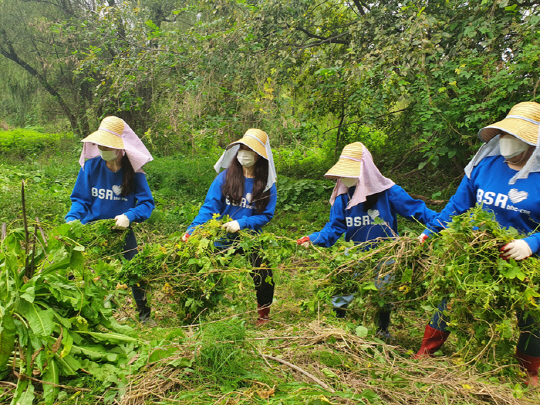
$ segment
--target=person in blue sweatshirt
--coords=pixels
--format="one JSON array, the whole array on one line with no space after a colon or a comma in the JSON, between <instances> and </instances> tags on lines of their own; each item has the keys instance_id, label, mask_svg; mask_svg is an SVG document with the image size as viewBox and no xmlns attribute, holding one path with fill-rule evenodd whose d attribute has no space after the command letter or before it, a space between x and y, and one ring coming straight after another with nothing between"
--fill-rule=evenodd
<instances>
[{"instance_id":1,"label":"person in blue sweatshirt","mask_svg":"<svg viewBox=\"0 0 540 405\"><path fill-rule=\"evenodd\" d=\"M239 230L247 229L257 232L273 218L277 199L276 184L276 173L269 141L267 134L259 129L249 129L241 139L230 144L214 167L218 174L210 187L203 205L183 236L185 242L197 228L212 218L214 214L219 214L219 218L228 215L232 220L224 224L223 228L228 232L228 239L216 241L216 246L225 248L231 244ZM270 307L273 301L274 291L274 282L271 269L262 266L262 258L255 253L250 256L253 267L251 276L255 283L258 311L257 326L263 325L269 321ZM227 169L220 173L221 168Z\"/></svg>"},{"instance_id":2,"label":"person in blue sweatshirt","mask_svg":"<svg viewBox=\"0 0 540 405\"><path fill-rule=\"evenodd\" d=\"M153 159L142 142L129 126L121 118L110 116L102 120L99 129L82 140L83 148L79 162L81 166L71 197L72 205L65 217L66 223L78 220L83 224L102 219L115 219L116 228L122 230L130 228L130 224L143 221L149 218L155 206L142 166ZM139 313L139 318L143 323L149 319L151 311L147 304L145 289L137 285L131 288ZM131 228L126 237L123 256L130 261L137 252L137 241Z\"/></svg>"},{"instance_id":3,"label":"person in blue sweatshirt","mask_svg":"<svg viewBox=\"0 0 540 405\"><path fill-rule=\"evenodd\" d=\"M360 141L345 146L337 163L325 174L325 178L336 179L337 181L330 200L331 204L330 219L321 231L313 233L298 240L298 244L308 248L310 244L326 247L333 246L344 233L345 240L363 244L362 249L366 250L375 247L381 239L398 237L397 214L409 219L414 219L426 224L432 221L438 213L427 208L423 201L414 199L402 188L389 179L383 176L375 165L368 149ZM391 306L386 306L378 313L378 334L386 338L391 337L388 331L390 320ZM332 301L338 317L343 317L348 304L354 299L353 295L335 296ZM388 261L379 265L377 271L382 271L382 267L392 264ZM386 280L378 280L377 285L383 285Z\"/></svg>"},{"instance_id":4,"label":"person in blue sweatshirt","mask_svg":"<svg viewBox=\"0 0 540 405\"><path fill-rule=\"evenodd\" d=\"M465 169L465 175L456 192L447 205L429 228L436 231L443 229L453 216L461 214L478 204L482 205L483 209L493 212L500 225L506 228L513 227L526 237L515 240L501 248L501 254L505 259L523 260L540 251L540 234L538 230L540 222L540 154L539 141L540 119L540 104L533 102L522 102L512 107L506 118L480 130L478 136L484 143L475 156ZM527 384L537 385L540 362L540 328L536 320L518 313L518 325L521 331L516 350L516 357L528 374ZM421 346L414 358L422 358L431 356L442 347L449 334L443 312L446 308L446 302L443 302L425 330ZM428 230L424 232L426 238L432 232Z\"/></svg>"}]
</instances>

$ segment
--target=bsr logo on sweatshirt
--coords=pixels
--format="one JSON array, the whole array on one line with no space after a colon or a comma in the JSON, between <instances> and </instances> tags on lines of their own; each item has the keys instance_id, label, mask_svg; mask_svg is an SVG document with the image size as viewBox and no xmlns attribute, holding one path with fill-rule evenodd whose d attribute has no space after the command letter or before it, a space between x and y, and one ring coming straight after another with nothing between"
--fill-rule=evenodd
<instances>
[{"instance_id":1,"label":"bsr logo on sweatshirt","mask_svg":"<svg viewBox=\"0 0 540 405\"><path fill-rule=\"evenodd\" d=\"M513 211L516 211L521 213L530 214L530 211L518 208L511 204L509 204L509 201L514 204L516 204L525 200L528 198L528 193L525 191L519 191L516 189L512 189L506 194L492 192L490 191L486 192L482 189L478 189L477 194L477 202L481 204L494 206Z\"/></svg>"},{"instance_id":2,"label":"bsr logo on sweatshirt","mask_svg":"<svg viewBox=\"0 0 540 405\"><path fill-rule=\"evenodd\" d=\"M94 187L91 188L93 198L94 196L102 200L109 200L116 201L120 200L124 201L128 201L127 198L120 196L121 192L121 186L115 185L110 189L98 189Z\"/></svg>"},{"instance_id":3,"label":"bsr logo on sweatshirt","mask_svg":"<svg viewBox=\"0 0 540 405\"><path fill-rule=\"evenodd\" d=\"M375 224L375 219L379 217L380 213L377 209L369 209L367 212L368 215L363 216L351 217L346 217L346 221L347 227L358 227L367 226Z\"/></svg>"},{"instance_id":4,"label":"bsr logo on sweatshirt","mask_svg":"<svg viewBox=\"0 0 540 405\"><path fill-rule=\"evenodd\" d=\"M226 197L226 203L227 205L238 206L249 209L255 209L254 205L250 204L252 203L252 195L251 193L247 193L245 198L241 199L240 203L235 203L230 201L228 197Z\"/></svg>"},{"instance_id":5,"label":"bsr logo on sweatshirt","mask_svg":"<svg viewBox=\"0 0 540 405\"><path fill-rule=\"evenodd\" d=\"M351 217L346 217L346 221L347 227L359 227L366 226L374 224L374 223L373 219L368 215L363 216Z\"/></svg>"}]
</instances>

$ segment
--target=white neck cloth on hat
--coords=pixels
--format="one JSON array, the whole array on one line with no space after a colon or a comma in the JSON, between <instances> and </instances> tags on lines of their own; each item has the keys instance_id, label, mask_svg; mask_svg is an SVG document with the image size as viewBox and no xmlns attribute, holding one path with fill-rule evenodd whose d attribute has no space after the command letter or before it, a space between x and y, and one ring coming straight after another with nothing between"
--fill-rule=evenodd
<instances>
[{"instance_id":1,"label":"white neck cloth on hat","mask_svg":"<svg viewBox=\"0 0 540 405\"><path fill-rule=\"evenodd\" d=\"M485 157L492 156L496 156L500 155L500 147L499 145L500 135L497 135L487 142L483 144L473 158L464 169L466 176L470 178L472 171ZM540 172L540 125L539 127L539 135L536 147L531 156L525 164L523 168L516 173L509 181L508 184L514 184L519 179L524 179L528 178L529 173ZM519 118L530 122L533 121L526 118L526 117L512 116L512 118Z\"/></svg>"},{"instance_id":2,"label":"white neck cloth on hat","mask_svg":"<svg viewBox=\"0 0 540 405\"><path fill-rule=\"evenodd\" d=\"M379 170L374 164L372 156L367 148L364 146L362 153L362 159L357 159L352 157L341 155L339 159L348 159L361 162L360 173L355 191L346 208L349 209L357 205L366 201L367 196L379 193L388 189L395 185L395 183L381 174ZM342 181L338 178L330 199L330 204L333 205L336 198L340 195L347 193L348 187L344 185Z\"/></svg>"},{"instance_id":3,"label":"white neck cloth on hat","mask_svg":"<svg viewBox=\"0 0 540 405\"><path fill-rule=\"evenodd\" d=\"M243 136L248 136L258 141L261 145L265 147L265 150L268 157L268 174L267 183L265 187L264 192L270 189L275 182L276 182L277 176L272 153L270 146L269 139L268 137L266 144L256 137L250 134L246 134ZM228 169L231 163L236 157L237 153L240 148L240 144L236 144L224 151L223 153L214 166L217 173L220 173L221 169ZM259 157L265 159L263 156L259 155Z\"/></svg>"},{"instance_id":4,"label":"white neck cloth on hat","mask_svg":"<svg viewBox=\"0 0 540 405\"><path fill-rule=\"evenodd\" d=\"M108 129L100 128L99 129L110 133L121 138L124 146L123 152L127 155L130 162L135 172L140 172L144 173L142 169L143 165L153 160L153 158L148 150L143 143L124 120L124 129L122 134L118 134ZM90 142L84 142L82 151L80 157L79 162L84 171L85 160L100 156L98 146L97 144Z\"/></svg>"}]
</instances>

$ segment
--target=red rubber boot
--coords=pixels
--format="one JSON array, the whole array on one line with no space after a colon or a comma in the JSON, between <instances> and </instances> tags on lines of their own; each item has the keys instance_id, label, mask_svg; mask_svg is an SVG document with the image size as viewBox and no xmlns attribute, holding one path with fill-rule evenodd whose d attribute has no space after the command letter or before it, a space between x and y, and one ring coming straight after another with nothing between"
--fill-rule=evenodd
<instances>
[{"instance_id":1,"label":"red rubber boot","mask_svg":"<svg viewBox=\"0 0 540 405\"><path fill-rule=\"evenodd\" d=\"M415 359L420 359L429 357L433 357L433 353L434 353L440 349L448 337L450 333L438 330L433 328L428 324L425 329L425 330L420 350L412 357Z\"/></svg>"},{"instance_id":2,"label":"red rubber boot","mask_svg":"<svg viewBox=\"0 0 540 405\"><path fill-rule=\"evenodd\" d=\"M528 376L527 380L525 382L526 385L535 387L538 386L538 373L540 365L540 357L536 357L525 354L519 351L516 351L516 356L521 366L526 372Z\"/></svg>"},{"instance_id":3,"label":"red rubber boot","mask_svg":"<svg viewBox=\"0 0 540 405\"><path fill-rule=\"evenodd\" d=\"M261 326L269 322L270 320L269 314L270 310L270 306L260 306L258 303L258 318L256 322L256 326Z\"/></svg>"}]
</instances>

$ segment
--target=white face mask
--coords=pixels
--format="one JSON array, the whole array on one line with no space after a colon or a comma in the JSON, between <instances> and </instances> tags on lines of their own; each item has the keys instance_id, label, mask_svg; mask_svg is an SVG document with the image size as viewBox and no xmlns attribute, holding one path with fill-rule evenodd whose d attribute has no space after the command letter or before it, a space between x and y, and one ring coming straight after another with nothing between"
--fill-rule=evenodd
<instances>
[{"instance_id":1,"label":"white face mask","mask_svg":"<svg viewBox=\"0 0 540 405\"><path fill-rule=\"evenodd\" d=\"M356 186L358 183L358 179L356 178L340 178L341 182L346 186L350 188L351 187Z\"/></svg>"},{"instance_id":2,"label":"white face mask","mask_svg":"<svg viewBox=\"0 0 540 405\"><path fill-rule=\"evenodd\" d=\"M245 167L250 167L254 165L257 159L256 158L256 153L252 151L243 150L239 150L237 154L237 159L242 166Z\"/></svg>"},{"instance_id":3,"label":"white face mask","mask_svg":"<svg viewBox=\"0 0 540 405\"><path fill-rule=\"evenodd\" d=\"M501 155L507 159L510 159L524 152L529 148L528 144L518 138L511 136L506 135L506 136L500 138L499 142Z\"/></svg>"},{"instance_id":4,"label":"white face mask","mask_svg":"<svg viewBox=\"0 0 540 405\"><path fill-rule=\"evenodd\" d=\"M111 161L116 159L118 155L117 154L117 150L105 151L99 150L99 153L103 160L107 161Z\"/></svg>"}]
</instances>

